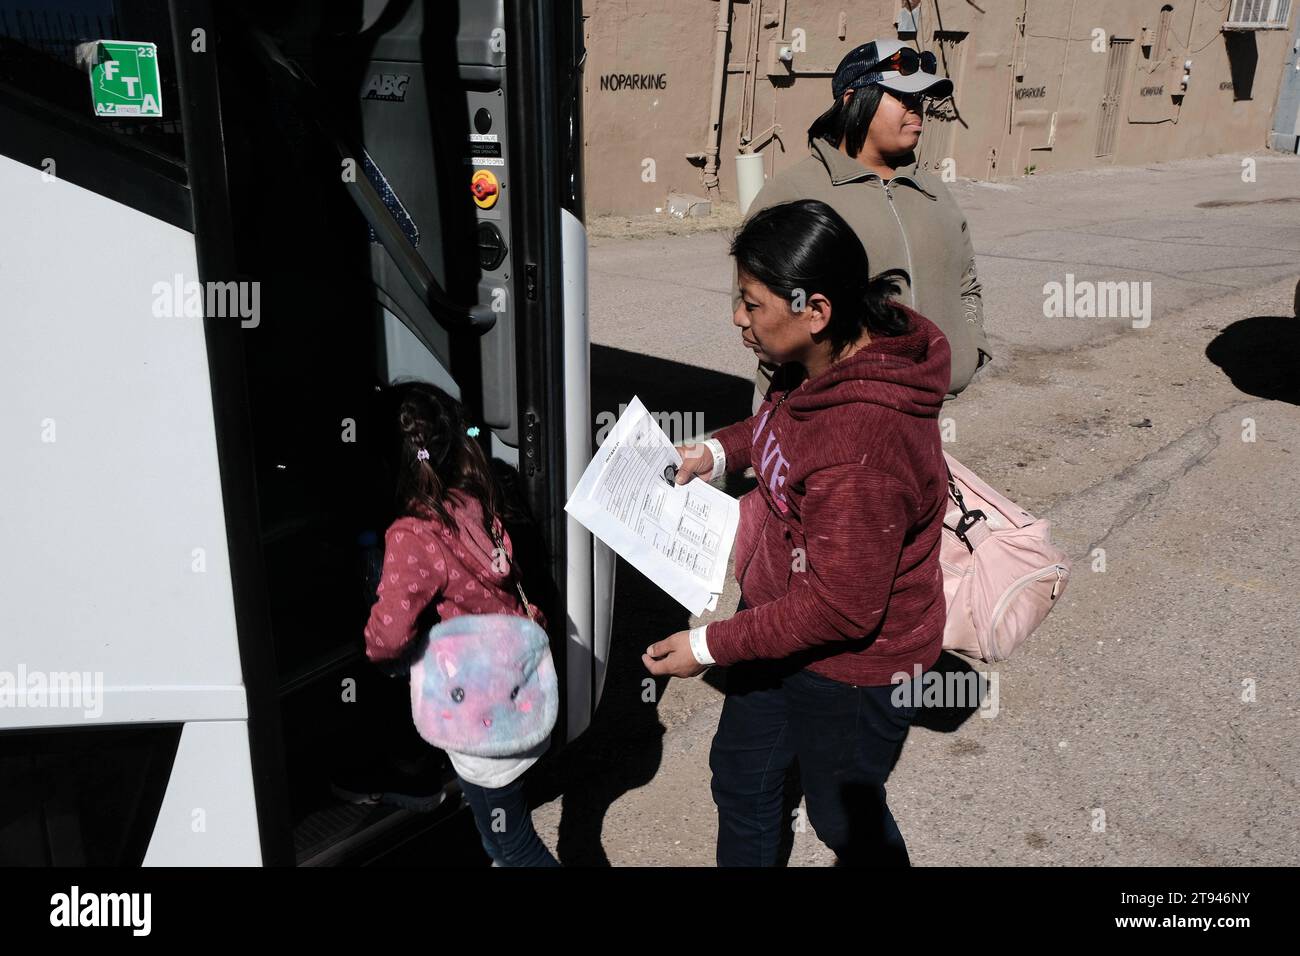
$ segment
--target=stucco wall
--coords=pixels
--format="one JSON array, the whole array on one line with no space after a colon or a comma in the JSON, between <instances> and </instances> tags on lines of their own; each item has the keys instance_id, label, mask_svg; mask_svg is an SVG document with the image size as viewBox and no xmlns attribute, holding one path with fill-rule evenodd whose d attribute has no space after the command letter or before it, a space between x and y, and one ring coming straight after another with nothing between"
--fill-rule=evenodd
<instances>
[{"instance_id":1,"label":"stucco wall","mask_svg":"<svg viewBox=\"0 0 1300 956\"><path fill-rule=\"evenodd\" d=\"M1230 33L1221 30L1230 0L977 0L919 0L920 31L903 39L942 54L941 71L949 72L957 88L953 101L927 117L920 158L936 168L948 158L955 176L1001 180L1023 174L1027 166L1046 171L1106 164L1130 164L1262 148L1266 144L1291 29ZM672 190L705 194L703 169L686 157L708 146L716 28L720 0L588 0L586 12L585 122L589 214L652 212ZM755 0L732 2L716 198L735 199L735 164L742 130L758 139L769 176L806 155L806 127L830 102L830 72L848 50L873 37L895 37L900 0ZM1112 150L1098 157L1098 135L1113 40L1131 40L1121 75ZM788 68L771 56L777 40L797 41ZM1163 6L1172 7L1162 49L1154 49ZM1184 60L1193 63L1188 91L1179 97ZM775 122L779 138L760 138Z\"/></svg>"}]
</instances>

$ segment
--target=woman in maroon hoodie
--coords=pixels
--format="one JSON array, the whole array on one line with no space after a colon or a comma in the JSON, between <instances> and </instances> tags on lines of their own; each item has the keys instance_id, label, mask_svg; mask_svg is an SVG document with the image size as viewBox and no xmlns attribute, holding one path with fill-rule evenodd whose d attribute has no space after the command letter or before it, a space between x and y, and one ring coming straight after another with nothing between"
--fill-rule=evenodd
<instances>
[{"instance_id":1,"label":"woman in maroon hoodie","mask_svg":"<svg viewBox=\"0 0 1300 956\"><path fill-rule=\"evenodd\" d=\"M727 667L725 702L709 760L719 820L718 865L775 865L783 831L783 776L797 757L810 823L844 865L908 865L905 843L885 801L885 785L921 699L912 667L930 668L941 653L945 611L938 547L948 482L937 419L951 374L949 344L935 324L890 298L898 291L891 274L871 278L866 253L849 225L824 202L803 200L765 208L747 222L732 242L742 295L732 320L759 359L781 365L757 415L722 429L701 445L685 446L678 483L753 467L759 486L742 498L734 562L743 600L732 618L676 634L649 647L643 659L650 672L690 678L715 663ZM908 697L898 681L914 683Z\"/></svg>"}]
</instances>

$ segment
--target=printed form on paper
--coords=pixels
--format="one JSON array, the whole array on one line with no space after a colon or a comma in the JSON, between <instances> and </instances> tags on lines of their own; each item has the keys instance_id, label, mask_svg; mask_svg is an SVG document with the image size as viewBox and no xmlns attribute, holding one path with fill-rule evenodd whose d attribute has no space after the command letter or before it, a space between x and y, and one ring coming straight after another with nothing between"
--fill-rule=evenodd
<instances>
[{"instance_id":1,"label":"printed form on paper","mask_svg":"<svg viewBox=\"0 0 1300 956\"><path fill-rule=\"evenodd\" d=\"M738 524L739 502L698 477L679 487L665 477L683 462L670 440L637 397L633 398L580 479L564 510L694 614L714 609L724 585L728 560Z\"/></svg>"}]
</instances>

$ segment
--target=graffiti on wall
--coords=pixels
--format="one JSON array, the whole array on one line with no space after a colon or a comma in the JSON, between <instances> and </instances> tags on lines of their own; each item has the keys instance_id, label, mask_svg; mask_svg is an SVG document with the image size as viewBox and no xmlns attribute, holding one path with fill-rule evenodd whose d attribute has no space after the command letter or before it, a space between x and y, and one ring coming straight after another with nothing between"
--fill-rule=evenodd
<instances>
[{"instance_id":1,"label":"graffiti on wall","mask_svg":"<svg viewBox=\"0 0 1300 956\"><path fill-rule=\"evenodd\" d=\"M661 90L666 89L666 73L608 73L600 76L599 83L599 89L610 91L633 90Z\"/></svg>"}]
</instances>

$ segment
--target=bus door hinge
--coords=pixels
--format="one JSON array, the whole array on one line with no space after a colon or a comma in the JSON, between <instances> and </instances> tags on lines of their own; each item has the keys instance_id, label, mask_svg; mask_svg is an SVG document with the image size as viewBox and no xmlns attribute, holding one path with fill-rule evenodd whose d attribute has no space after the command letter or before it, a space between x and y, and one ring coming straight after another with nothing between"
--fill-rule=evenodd
<instances>
[{"instance_id":1,"label":"bus door hinge","mask_svg":"<svg viewBox=\"0 0 1300 956\"><path fill-rule=\"evenodd\" d=\"M531 477L541 473L542 469L541 452L539 440L540 432L540 417L531 410L525 413L525 421L523 441L523 471L526 476Z\"/></svg>"}]
</instances>

